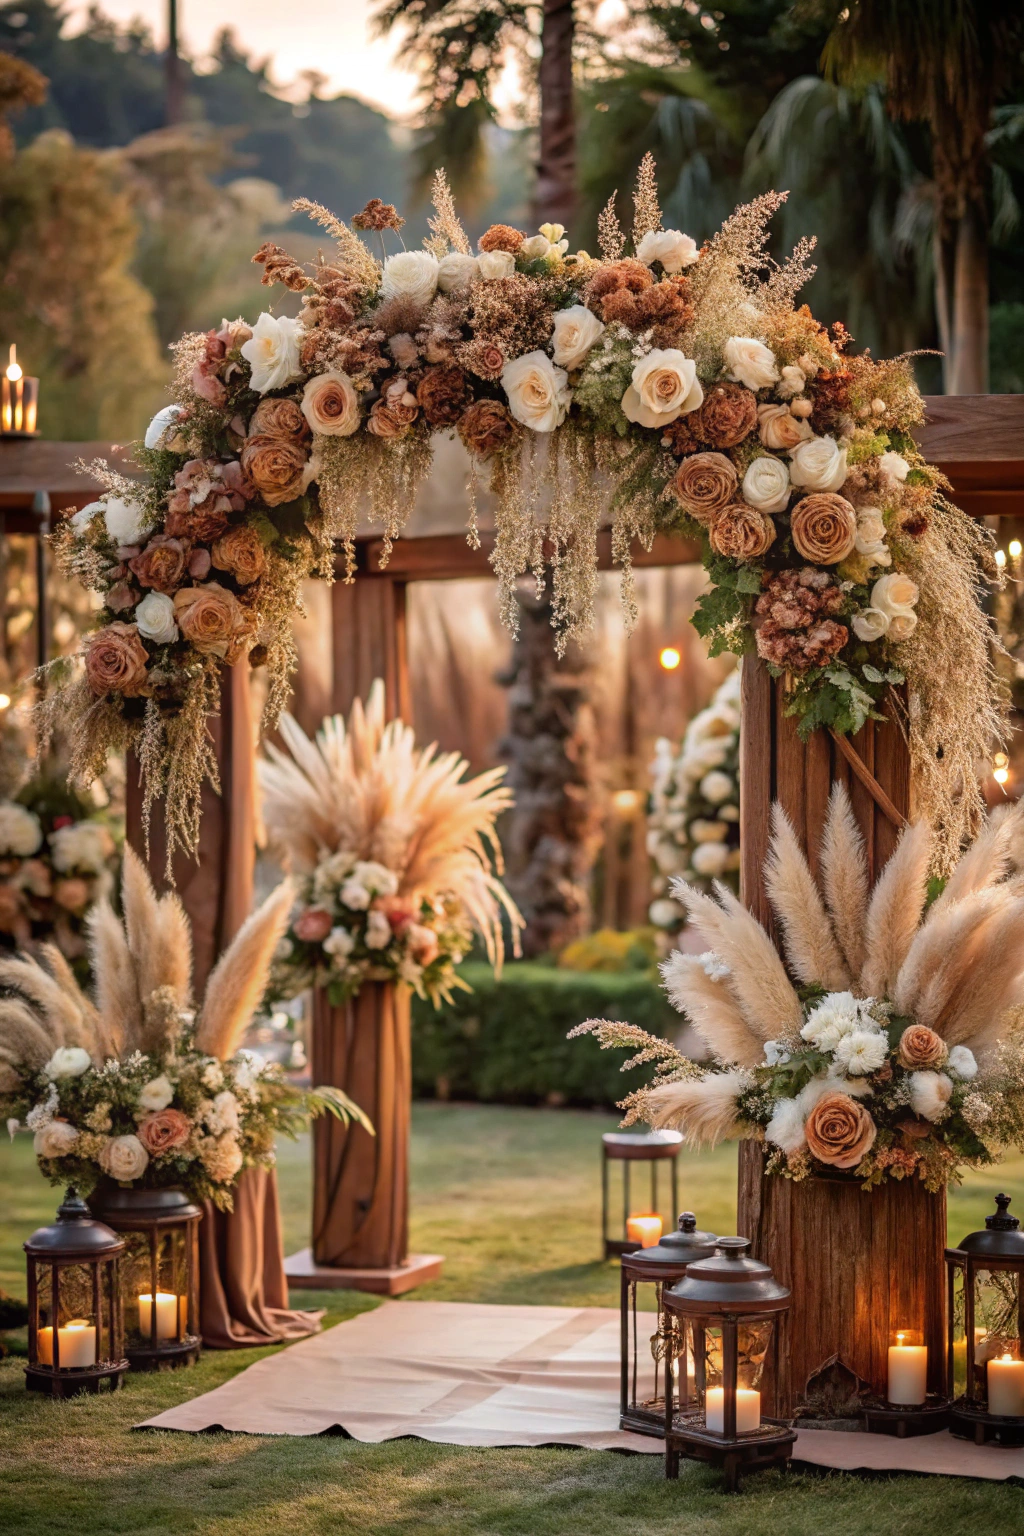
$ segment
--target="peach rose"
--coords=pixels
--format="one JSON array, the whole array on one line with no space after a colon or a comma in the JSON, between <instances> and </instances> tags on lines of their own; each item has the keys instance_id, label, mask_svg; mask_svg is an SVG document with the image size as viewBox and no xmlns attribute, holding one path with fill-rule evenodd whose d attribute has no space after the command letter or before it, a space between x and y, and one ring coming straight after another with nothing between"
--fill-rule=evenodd
<instances>
[{"instance_id":1,"label":"peach rose","mask_svg":"<svg viewBox=\"0 0 1024 1536\"><path fill-rule=\"evenodd\" d=\"M240 585L249 585L263 575L267 568L266 553L262 542L256 530L246 525L231 527L214 542L211 553L212 564L219 569L229 572Z\"/></svg>"},{"instance_id":2,"label":"peach rose","mask_svg":"<svg viewBox=\"0 0 1024 1536\"><path fill-rule=\"evenodd\" d=\"M154 1157L169 1153L183 1146L189 1139L192 1129L192 1123L182 1111L172 1108L165 1108L148 1116L138 1125L137 1136L149 1154Z\"/></svg>"},{"instance_id":3,"label":"peach rose","mask_svg":"<svg viewBox=\"0 0 1024 1536\"><path fill-rule=\"evenodd\" d=\"M736 560L748 560L762 557L774 541L776 534L775 525L771 517L744 503L732 503L717 514L710 525L709 538L712 549L719 555Z\"/></svg>"},{"instance_id":4,"label":"peach rose","mask_svg":"<svg viewBox=\"0 0 1024 1536\"><path fill-rule=\"evenodd\" d=\"M248 438L242 450L241 460L244 471L268 506L275 506L295 500L303 491L307 483L306 471L309 460L302 445L290 438L260 434Z\"/></svg>"},{"instance_id":5,"label":"peach rose","mask_svg":"<svg viewBox=\"0 0 1024 1536\"><path fill-rule=\"evenodd\" d=\"M153 536L140 554L129 560L128 565L142 586L166 594L172 593L184 577L190 553L190 545L177 538L161 533Z\"/></svg>"},{"instance_id":6,"label":"peach rose","mask_svg":"<svg viewBox=\"0 0 1024 1536\"><path fill-rule=\"evenodd\" d=\"M202 586L179 589L174 598L175 619L184 637L202 654L215 655L231 663L238 660L253 632L253 621L232 593L217 583L210 582Z\"/></svg>"},{"instance_id":7,"label":"peach rose","mask_svg":"<svg viewBox=\"0 0 1024 1536\"><path fill-rule=\"evenodd\" d=\"M347 373L337 369L309 378L304 388L301 410L313 432L318 434L347 436L353 434L359 426L359 412L358 397L352 381Z\"/></svg>"},{"instance_id":8,"label":"peach rose","mask_svg":"<svg viewBox=\"0 0 1024 1536\"><path fill-rule=\"evenodd\" d=\"M712 523L716 514L729 505L736 493L738 482L736 469L728 458L717 452L702 452L683 459L668 487L689 515L706 526Z\"/></svg>"},{"instance_id":9,"label":"peach rose","mask_svg":"<svg viewBox=\"0 0 1024 1536\"><path fill-rule=\"evenodd\" d=\"M305 942L318 943L328 936L333 926L333 918L327 909L312 907L305 910L297 917L292 926L295 936Z\"/></svg>"},{"instance_id":10,"label":"peach rose","mask_svg":"<svg viewBox=\"0 0 1024 1536\"><path fill-rule=\"evenodd\" d=\"M857 530L856 511L845 498L835 493L817 493L806 496L796 504L791 513L791 531L794 545L802 557L818 564L833 565L847 557L854 549Z\"/></svg>"},{"instance_id":11,"label":"peach rose","mask_svg":"<svg viewBox=\"0 0 1024 1536\"><path fill-rule=\"evenodd\" d=\"M810 439L813 434L809 423L792 416L789 406L766 403L758 406L757 414L760 438L765 447L773 451L787 451L793 449L800 442Z\"/></svg>"},{"instance_id":12,"label":"peach rose","mask_svg":"<svg viewBox=\"0 0 1024 1536\"><path fill-rule=\"evenodd\" d=\"M90 636L86 645L85 662L87 678L94 693L100 696L113 691L128 697L136 697L146 692L148 655L142 642L136 625L115 621Z\"/></svg>"},{"instance_id":13,"label":"peach rose","mask_svg":"<svg viewBox=\"0 0 1024 1536\"><path fill-rule=\"evenodd\" d=\"M805 1133L809 1151L817 1160L839 1169L850 1169L860 1162L873 1145L876 1135L876 1126L871 1116L861 1103L843 1092L826 1093L813 1108L805 1123Z\"/></svg>"},{"instance_id":14,"label":"peach rose","mask_svg":"<svg viewBox=\"0 0 1024 1536\"><path fill-rule=\"evenodd\" d=\"M905 1030L900 1039L898 1050L898 1060L901 1066L911 1071L926 1068L935 1068L944 1064L948 1054L946 1043L936 1032L923 1025L912 1025Z\"/></svg>"},{"instance_id":15,"label":"peach rose","mask_svg":"<svg viewBox=\"0 0 1024 1536\"><path fill-rule=\"evenodd\" d=\"M263 435L292 438L300 442L308 441L310 434L310 429L298 403L290 399L268 398L260 401L250 421L247 436L252 437Z\"/></svg>"}]
</instances>

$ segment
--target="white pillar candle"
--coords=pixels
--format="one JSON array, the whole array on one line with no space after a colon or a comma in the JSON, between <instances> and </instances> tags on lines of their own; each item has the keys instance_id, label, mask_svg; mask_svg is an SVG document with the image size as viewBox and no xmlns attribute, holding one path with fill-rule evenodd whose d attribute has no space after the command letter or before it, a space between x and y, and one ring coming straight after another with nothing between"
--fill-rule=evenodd
<instances>
[{"instance_id":1,"label":"white pillar candle","mask_svg":"<svg viewBox=\"0 0 1024 1536\"><path fill-rule=\"evenodd\" d=\"M736 1388L736 1433L742 1433L757 1430L760 1426L760 1394L757 1390ZM724 1418L724 1388L717 1387L706 1390L705 1421L707 1429L721 1434L725 1433Z\"/></svg>"},{"instance_id":2,"label":"white pillar candle","mask_svg":"<svg viewBox=\"0 0 1024 1536\"><path fill-rule=\"evenodd\" d=\"M73 1320L58 1328L59 1369L87 1368L96 1365L96 1328L85 1320ZM37 1353L39 1364L53 1366L53 1327L44 1327L37 1331Z\"/></svg>"},{"instance_id":3,"label":"white pillar candle","mask_svg":"<svg viewBox=\"0 0 1024 1536\"><path fill-rule=\"evenodd\" d=\"M888 1348L888 1402L899 1405L921 1405L927 1400L927 1346L904 1344L905 1334L897 1333L897 1344Z\"/></svg>"},{"instance_id":4,"label":"white pillar candle","mask_svg":"<svg viewBox=\"0 0 1024 1536\"><path fill-rule=\"evenodd\" d=\"M164 1293L158 1292L156 1298L156 1333L158 1342L175 1339L178 1332L177 1319L180 1312L183 1335L186 1327L187 1298L178 1296L173 1293ZM151 1338L152 1322L152 1297L150 1292L139 1295L139 1328L143 1338Z\"/></svg>"},{"instance_id":5,"label":"white pillar candle","mask_svg":"<svg viewBox=\"0 0 1024 1536\"><path fill-rule=\"evenodd\" d=\"M657 1215L634 1214L627 1217L626 1228L627 1241L634 1242L643 1248L654 1246L660 1242L663 1226L661 1217Z\"/></svg>"},{"instance_id":6,"label":"white pillar candle","mask_svg":"<svg viewBox=\"0 0 1024 1536\"><path fill-rule=\"evenodd\" d=\"M1024 1416L1024 1361L1014 1359L1008 1354L987 1363L988 1410L991 1414L1018 1417Z\"/></svg>"}]
</instances>

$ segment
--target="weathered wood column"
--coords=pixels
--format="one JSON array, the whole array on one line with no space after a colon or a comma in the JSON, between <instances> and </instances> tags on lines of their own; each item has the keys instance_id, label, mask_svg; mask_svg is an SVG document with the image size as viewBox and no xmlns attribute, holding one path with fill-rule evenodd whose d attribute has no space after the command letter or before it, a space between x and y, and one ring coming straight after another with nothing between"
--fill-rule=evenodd
<instances>
[{"instance_id":1,"label":"weathered wood column","mask_svg":"<svg viewBox=\"0 0 1024 1536\"><path fill-rule=\"evenodd\" d=\"M761 1144L747 1141L740 1148L738 1225L757 1253L794 1292L788 1347L780 1368L777 1409L786 1414L806 1400L825 1413L839 1412L858 1381L884 1397L890 1332L898 1328L922 1328L929 1348L930 1390L939 1389L943 1343L944 1303L942 1260L946 1222L945 1194L930 1195L917 1180L890 1182L867 1194L852 1180L811 1179L798 1183L779 1177L763 1177ZM755 658L744 658L741 740L741 831L743 900L777 939L762 880L772 801L779 800L790 816L815 873L819 863L823 822L832 783L845 782L865 841L872 880L893 851L902 822L912 811L909 754L897 721L868 725L844 744L819 730L804 744L786 713L784 689Z\"/></svg>"}]
</instances>

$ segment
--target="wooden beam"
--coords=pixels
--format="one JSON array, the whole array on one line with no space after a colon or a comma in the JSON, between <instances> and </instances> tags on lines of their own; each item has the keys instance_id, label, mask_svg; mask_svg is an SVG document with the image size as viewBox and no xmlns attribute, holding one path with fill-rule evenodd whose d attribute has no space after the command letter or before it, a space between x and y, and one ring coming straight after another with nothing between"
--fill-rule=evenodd
<instances>
[{"instance_id":1,"label":"wooden beam","mask_svg":"<svg viewBox=\"0 0 1024 1536\"><path fill-rule=\"evenodd\" d=\"M357 568L361 576L411 580L439 580L469 577L494 577L489 558L495 544L492 536L481 533L480 547L474 550L468 545L462 532L400 539L394 543L387 566L381 571L380 561L384 546L381 539L372 537L357 539ZM661 567L699 562L701 555L699 543L664 533L656 534L650 552L638 547L633 550L633 564L637 567ZM616 568L612 558L610 529L598 533L598 568L604 571ZM339 572L344 567L339 559Z\"/></svg>"}]
</instances>

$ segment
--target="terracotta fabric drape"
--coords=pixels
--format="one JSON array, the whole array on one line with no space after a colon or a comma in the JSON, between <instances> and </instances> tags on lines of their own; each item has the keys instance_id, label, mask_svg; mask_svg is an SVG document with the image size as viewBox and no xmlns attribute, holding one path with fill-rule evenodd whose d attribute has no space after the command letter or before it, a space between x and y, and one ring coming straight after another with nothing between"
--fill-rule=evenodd
<instances>
[{"instance_id":1,"label":"terracotta fabric drape","mask_svg":"<svg viewBox=\"0 0 1024 1536\"><path fill-rule=\"evenodd\" d=\"M255 765L248 664L222 669L220 714L208 720L220 770L222 795L204 784L198 858L178 853L173 862L174 882L192 924L195 996L200 998L216 959L246 919L252 907L255 854ZM232 1213L222 1213L206 1201L200 1229L200 1314L203 1343L211 1347L242 1347L302 1337L319 1329L320 1312L288 1311L288 1290L284 1273L276 1175L261 1169L247 1169L238 1180ZM131 845L145 857L137 761L128 759L126 829ZM152 811L148 867L159 891L168 888L164 875L167 838L159 802Z\"/></svg>"}]
</instances>

